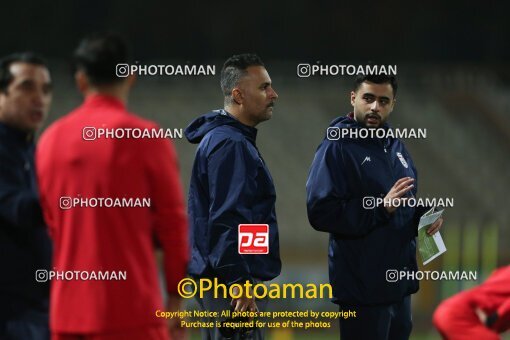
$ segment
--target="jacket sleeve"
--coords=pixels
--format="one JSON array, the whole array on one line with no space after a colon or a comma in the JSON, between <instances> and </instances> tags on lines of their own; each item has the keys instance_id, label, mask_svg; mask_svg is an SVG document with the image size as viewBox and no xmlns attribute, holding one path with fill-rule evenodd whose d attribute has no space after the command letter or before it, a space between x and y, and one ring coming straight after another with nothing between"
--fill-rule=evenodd
<instances>
[{"instance_id":1,"label":"jacket sleeve","mask_svg":"<svg viewBox=\"0 0 510 340\"><path fill-rule=\"evenodd\" d=\"M509 329L510 329L510 297L508 297L508 299L498 308L497 313L497 318L495 322L492 326L492 328L496 330L500 333L502 333Z\"/></svg>"},{"instance_id":2,"label":"jacket sleeve","mask_svg":"<svg viewBox=\"0 0 510 340\"><path fill-rule=\"evenodd\" d=\"M363 197L356 197L349 189L346 174L346 165L343 160L340 142L324 140L317 150L311 167L306 185L307 195L307 209L309 221L313 228L320 231L350 236L362 236L389 221L391 216L382 206L367 210L363 206Z\"/></svg>"},{"instance_id":3,"label":"jacket sleeve","mask_svg":"<svg viewBox=\"0 0 510 340\"><path fill-rule=\"evenodd\" d=\"M249 267L238 251L238 225L244 223L256 223L253 217L252 210L254 198L256 191L256 181L257 165L252 158L244 141L238 141L226 139L209 155L207 164L210 202L210 221L211 225L208 240L210 251L208 255L210 264L220 279L227 284L249 281L253 280Z\"/></svg>"},{"instance_id":4,"label":"jacket sleeve","mask_svg":"<svg viewBox=\"0 0 510 340\"><path fill-rule=\"evenodd\" d=\"M15 226L19 228L28 229L36 227L44 227L44 222L38 196L37 193L28 188L23 188L16 185L17 180L15 172L17 170L8 164L12 162L0 154L0 219L7 221L11 225Z\"/></svg>"},{"instance_id":5,"label":"jacket sleeve","mask_svg":"<svg viewBox=\"0 0 510 340\"><path fill-rule=\"evenodd\" d=\"M171 142L167 139L155 139L151 146L149 161L149 180L152 181L151 188L151 208L153 212L156 238L163 249L164 257L164 268L168 294L176 294L178 282L186 276L187 266L189 258L188 237L188 225L179 173L177 155Z\"/></svg>"}]
</instances>

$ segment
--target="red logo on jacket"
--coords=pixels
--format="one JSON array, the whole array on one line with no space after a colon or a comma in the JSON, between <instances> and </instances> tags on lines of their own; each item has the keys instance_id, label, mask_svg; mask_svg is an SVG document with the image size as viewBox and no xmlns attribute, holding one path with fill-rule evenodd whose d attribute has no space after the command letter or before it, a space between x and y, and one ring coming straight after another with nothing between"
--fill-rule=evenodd
<instances>
[{"instance_id":1,"label":"red logo on jacket","mask_svg":"<svg viewBox=\"0 0 510 340\"><path fill-rule=\"evenodd\" d=\"M269 224L240 224L238 228L238 248L239 254L269 254Z\"/></svg>"}]
</instances>

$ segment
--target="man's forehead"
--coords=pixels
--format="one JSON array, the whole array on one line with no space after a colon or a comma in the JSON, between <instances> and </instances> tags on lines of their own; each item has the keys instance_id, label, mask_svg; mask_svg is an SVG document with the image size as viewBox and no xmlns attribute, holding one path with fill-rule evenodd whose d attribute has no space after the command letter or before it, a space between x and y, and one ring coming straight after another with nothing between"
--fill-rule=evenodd
<instances>
[{"instance_id":1,"label":"man's forehead","mask_svg":"<svg viewBox=\"0 0 510 340\"><path fill-rule=\"evenodd\" d=\"M390 83L385 83L379 84L367 81L361 83L359 88L357 92L360 94L364 94L369 93L379 97L382 96L389 97L393 97L393 89Z\"/></svg>"},{"instance_id":2,"label":"man's forehead","mask_svg":"<svg viewBox=\"0 0 510 340\"><path fill-rule=\"evenodd\" d=\"M43 65L33 64L25 62L15 62L10 65L10 72L13 76L15 81L19 81L20 80L38 78L45 82L50 82L50 75L49 71L46 66Z\"/></svg>"}]
</instances>

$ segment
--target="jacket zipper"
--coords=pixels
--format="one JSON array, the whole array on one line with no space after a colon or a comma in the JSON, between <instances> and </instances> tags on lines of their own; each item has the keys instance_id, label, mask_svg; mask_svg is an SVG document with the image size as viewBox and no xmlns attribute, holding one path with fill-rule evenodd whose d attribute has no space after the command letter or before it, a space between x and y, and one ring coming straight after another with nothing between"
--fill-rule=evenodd
<instances>
[{"instance_id":1,"label":"jacket zipper","mask_svg":"<svg viewBox=\"0 0 510 340\"><path fill-rule=\"evenodd\" d=\"M390 156L389 155L386 146L384 145L385 141L386 140L381 140L381 144L383 148L384 153L387 164L389 167L392 177L392 178L394 182L396 181L395 176L395 174L391 164Z\"/></svg>"}]
</instances>

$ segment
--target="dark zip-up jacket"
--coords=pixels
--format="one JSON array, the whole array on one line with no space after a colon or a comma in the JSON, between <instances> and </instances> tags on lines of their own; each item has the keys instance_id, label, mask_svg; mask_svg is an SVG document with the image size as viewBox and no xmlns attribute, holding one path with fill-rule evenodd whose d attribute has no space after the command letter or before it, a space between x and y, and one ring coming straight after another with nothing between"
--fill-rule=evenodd
<instances>
[{"instance_id":1,"label":"dark zip-up jacket","mask_svg":"<svg viewBox=\"0 0 510 340\"><path fill-rule=\"evenodd\" d=\"M279 249L278 229L275 210L276 193L271 175L256 146L257 129L242 124L224 110L215 110L196 119L186 129L185 134L190 143L199 143L193 167L189 193L188 210L191 230L190 241L192 248L192 256L189 267L190 275L197 277L218 277L221 282L228 284L257 280L270 280L279 275L281 268ZM269 254L239 254L238 245L238 224L269 224Z\"/></svg>"},{"instance_id":2,"label":"dark zip-up jacket","mask_svg":"<svg viewBox=\"0 0 510 340\"><path fill-rule=\"evenodd\" d=\"M36 282L36 270L49 270L51 259L51 243L44 223L40 206L35 176L34 161L34 152L35 146L32 138L25 133L0 123L0 267L2 271L0 278L0 320L12 319L30 309L47 312L49 288L48 282Z\"/></svg>"},{"instance_id":3,"label":"dark zip-up jacket","mask_svg":"<svg viewBox=\"0 0 510 340\"><path fill-rule=\"evenodd\" d=\"M399 207L392 214L388 213L382 205L370 210L363 207L363 197L384 198L396 181L403 177L411 177L415 179L412 194L417 195L417 173L412 160L403 143L397 138L380 139L376 138L341 138L337 140L329 140L325 138L317 149L306 185L307 193L307 209L310 224L317 230L330 233L329 252L329 274L334 293L333 302L366 305L385 304L401 301L403 297L416 292L419 288L418 281L411 279L406 279L390 282L386 279L389 271L395 270L412 272L417 270L416 255L416 240L418 219L425 210L421 208ZM363 127L354 120L352 113L347 116L338 118L331 123L331 127L350 129L358 129ZM390 128L385 124L384 129Z\"/></svg>"}]
</instances>

